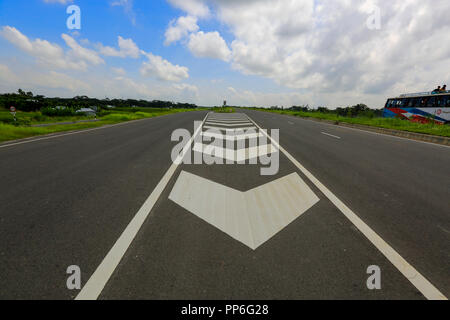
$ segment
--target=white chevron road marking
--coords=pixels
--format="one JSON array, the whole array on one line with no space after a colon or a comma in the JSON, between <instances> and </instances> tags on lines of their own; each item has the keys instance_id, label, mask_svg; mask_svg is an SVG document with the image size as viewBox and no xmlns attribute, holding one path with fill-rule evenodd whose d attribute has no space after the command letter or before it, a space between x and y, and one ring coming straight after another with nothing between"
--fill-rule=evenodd
<instances>
[{"instance_id":1,"label":"white chevron road marking","mask_svg":"<svg viewBox=\"0 0 450 320\"><path fill-rule=\"evenodd\" d=\"M173 201L193 214L212 225L236 240L255 250L293 222L317 203L319 199L300 177L295 173L246 192L239 191L186 172L182 171L169 197Z\"/></svg>"},{"instance_id":2,"label":"white chevron road marking","mask_svg":"<svg viewBox=\"0 0 450 320\"><path fill-rule=\"evenodd\" d=\"M224 121L235 122L248 121L248 119L246 118L227 119L221 118L214 118L210 117L206 120L208 121L212 120L213 121L222 121L220 122Z\"/></svg>"},{"instance_id":3,"label":"white chevron road marking","mask_svg":"<svg viewBox=\"0 0 450 320\"><path fill-rule=\"evenodd\" d=\"M216 125L220 127L229 127L246 126L251 126L254 124L249 122L237 123L232 124L230 123L221 123L208 121L204 124L207 125Z\"/></svg>"},{"instance_id":4,"label":"white chevron road marking","mask_svg":"<svg viewBox=\"0 0 450 320\"><path fill-rule=\"evenodd\" d=\"M202 131L201 136L209 138L213 138L218 139L229 141L235 141L255 139L260 138L265 136L261 133L254 133L234 134L222 134L214 132L210 132L206 131L208 132L203 132Z\"/></svg>"},{"instance_id":5,"label":"white chevron road marking","mask_svg":"<svg viewBox=\"0 0 450 320\"><path fill-rule=\"evenodd\" d=\"M223 159L234 162L241 162L261 157L278 152L280 151L272 145L265 145L259 146L236 150L224 148L212 145L205 145L201 143L195 143L193 151L205 154L216 158Z\"/></svg>"},{"instance_id":6,"label":"white chevron road marking","mask_svg":"<svg viewBox=\"0 0 450 320\"><path fill-rule=\"evenodd\" d=\"M211 126L205 125L202 127L205 129L215 129L224 131L229 132L237 132L243 130L247 130L251 129L256 131L258 129L254 126L248 127L249 126L245 127L233 128L234 129L220 128L215 126Z\"/></svg>"}]
</instances>

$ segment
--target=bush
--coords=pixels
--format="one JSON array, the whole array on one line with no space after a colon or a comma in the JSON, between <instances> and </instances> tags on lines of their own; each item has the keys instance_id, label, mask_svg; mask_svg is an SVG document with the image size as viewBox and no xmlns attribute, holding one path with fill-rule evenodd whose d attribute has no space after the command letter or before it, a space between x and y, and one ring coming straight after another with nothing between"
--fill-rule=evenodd
<instances>
[{"instance_id":1,"label":"bush","mask_svg":"<svg viewBox=\"0 0 450 320\"><path fill-rule=\"evenodd\" d=\"M61 117L68 116L75 116L76 114L74 110L70 108L60 109L52 108L49 107L41 109L41 113L44 115L52 117L63 116Z\"/></svg>"}]
</instances>

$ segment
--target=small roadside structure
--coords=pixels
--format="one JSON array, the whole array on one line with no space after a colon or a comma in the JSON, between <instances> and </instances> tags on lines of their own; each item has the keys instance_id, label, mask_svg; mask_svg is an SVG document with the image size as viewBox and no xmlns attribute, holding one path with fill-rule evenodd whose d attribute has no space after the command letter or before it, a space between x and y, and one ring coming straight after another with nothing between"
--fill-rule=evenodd
<instances>
[{"instance_id":1,"label":"small roadside structure","mask_svg":"<svg viewBox=\"0 0 450 320\"><path fill-rule=\"evenodd\" d=\"M87 116L96 116L96 112L93 109L89 108L82 108L76 111L77 114L83 114Z\"/></svg>"}]
</instances>

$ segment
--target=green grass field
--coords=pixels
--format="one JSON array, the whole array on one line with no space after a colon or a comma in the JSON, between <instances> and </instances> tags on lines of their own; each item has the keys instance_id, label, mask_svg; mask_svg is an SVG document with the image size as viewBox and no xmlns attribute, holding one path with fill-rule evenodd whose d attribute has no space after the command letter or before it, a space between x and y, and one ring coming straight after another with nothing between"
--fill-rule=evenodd
<instances>
[{"instance_id":1,"label":"green grass field","mask_svg":"<svg viewBox=\"0 0 450 320\"><path fill-rule=\"evenodd\" d=\"M211 110L217 113L235 113L235 108L231 107L222 107L218 108L214 108Z\"/></svg>"},{"instance_id":2,"label":"green grass field","mask_svg":"<svg viewBox=\"0 0 450 320\"><path fill-rule=\"evenodd\" d=\"M32 127L29 125L48 123L67 122L91 119L93 117L78 116L80 117L49 117L43 116L38 112L17 112L18 123L15 125L12 117L8 110L0 109L0 142L54 133L59 132L78 130L100 127L106 125L117 124L117 123L154 117L183 112L193 111L193 109L151 109L139 108L127 109L123 108L104 112L98 117L99 121L95 122L81 123L60 125L56 125L47 127Z\"/></svg>"},{"instance_id":3,"label":"green grass field","mask_svg":"<svg viewBox=\"0 0 450 320\"><path fill-rule=\"evenodd\" d=\"M257 109L262 111L288 115L306 118L312 118L332 121L336 123L345 123L365 125L370 126L391 129L401 130L411 132L448 137L450 137L450 125L428 124L421 124L399 119L379 118L353 117L343 117L336 114L313 112L283 111L279 110Z\"/></svg>"}]
</instances>

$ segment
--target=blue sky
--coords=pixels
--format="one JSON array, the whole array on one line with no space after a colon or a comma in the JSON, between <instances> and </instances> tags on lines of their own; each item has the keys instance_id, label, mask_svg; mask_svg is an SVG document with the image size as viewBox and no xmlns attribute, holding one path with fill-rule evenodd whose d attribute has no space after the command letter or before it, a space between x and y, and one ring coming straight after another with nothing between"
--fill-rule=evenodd
<instances>
[{"instance_id":1,"label":"blue sky","mask_svg":"<svg viewBox=\"0 0 450 320\"><path fill-rule=\"evenodd\" d=\"M85 94L90 96L156 99L193 102L202 105L220 104L225 98L231 104L264 106L279 105L288 106L306 104L313 106L326 105L333 108L363 102L372 107L381 107L388 97L408 91L422 91L430 89L448 80L450 49L450 25L447 18L439 12L448 12L448 1L438 0L429 5L417 0L397 2L370 0L307 0L253 1L197 0L0 0L0 92L9 92L20 88L51 96L70 96ZM81 11L81 30L68 30L66 7L77 4ZM374 30L366 22L377 13L379 8L380 26ZM415 52L404 51L405 45L412 42L419 44L421 49Z\"/></svg>"}]
</instances>

